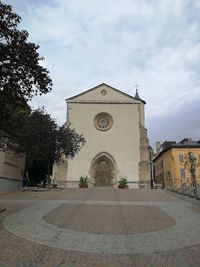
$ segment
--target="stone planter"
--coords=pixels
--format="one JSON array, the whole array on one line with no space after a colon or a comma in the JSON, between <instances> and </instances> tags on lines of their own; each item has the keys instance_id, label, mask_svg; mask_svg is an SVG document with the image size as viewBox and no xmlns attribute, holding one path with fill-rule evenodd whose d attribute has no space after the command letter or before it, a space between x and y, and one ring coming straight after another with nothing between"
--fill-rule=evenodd
<instances>
[{"instance_id":1,"label":"stone planter","mask_svg":"<svg viewBox=\"0 0 200 267\"><path fill-rule=\"evenodd\" d=\"M79 188L88 188L88 185L86 184L79 184Z\"/></svg>"},{"instance_id":2,"label":"stone planter","mask_svg":"<svg viewBox=\"0 0 200 267\"><path fill-rule=\"evenodd\" d=\"M118 185L118 188L121 189L128 189L128 185L124 186L122 186Z\"/></svg>"}]
</instances>

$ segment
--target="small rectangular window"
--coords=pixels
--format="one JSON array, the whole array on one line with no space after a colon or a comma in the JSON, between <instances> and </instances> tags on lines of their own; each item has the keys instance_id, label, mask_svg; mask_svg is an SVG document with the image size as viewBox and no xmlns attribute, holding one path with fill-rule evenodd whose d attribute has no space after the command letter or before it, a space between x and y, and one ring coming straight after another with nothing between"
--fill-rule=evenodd
<instances>
[{"instance_id":1,"label":"small rectangular window","mask_svg":"<svg viewBox=\"0 0 200 267\"><path fill-rule=\"evenodd\" d=\"M170 180L171 176L170 178L170 172L168 172L170 171L166 172L166 176L167 180Z\"/></svg>"},{"instance_id":2,"label":"small rectangular window","mask_svg":"<svg viewBox=\"0 0 200 267\"><path fill-rule=\"evenodd\" d=\"M183 155L179 155L179 162L183 162L184 160L184 159Z\"/></svg>"},{"instance_id":3,"label":"small rectangular window","mask_svg":"<svg viewBox=\"0 0 200 267\"><path fill-rule=\"evenodd\" d=\"M180 176L181 178L185 178L185 169L181 168L180 171Z\"/></svg>"}]
</instances>

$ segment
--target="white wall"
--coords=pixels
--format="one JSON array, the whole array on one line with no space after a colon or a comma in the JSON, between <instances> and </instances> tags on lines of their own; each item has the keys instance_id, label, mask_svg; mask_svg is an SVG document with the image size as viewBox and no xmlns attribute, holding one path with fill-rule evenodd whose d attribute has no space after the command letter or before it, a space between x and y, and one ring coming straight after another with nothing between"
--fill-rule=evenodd
<instances>
[{"instance_id":1,"label":"white wall","mask_svg":"<svg viewBox=\"0 0 200 267\"><path fill-rule=\"evenodd\" d=\"M68 180L76 180L78 181L81 175L88 175L91 163L94 157L101 152L107 152L115 159L118 172L117 177L126 176L129 181L138 181L138 162L140 161L139 144L139 132L138 121L139 119L138 104L81 104L69 103L68 115L72 124L72 128L75 128L78 133L82 133L86 140L86 144L76 156L73 160L69 160L68 165ZM93 123L94 117L101 112L108 112L113 118L113 125L111 129L107 131L100 131L96 129Z\"/></svg>"},{"instance_id":2,"label":"white wall","mask_svg":"<svg viewBox=\"0 0 200 267\"><path fill-rule=\"evenodd\" d=\"M86 144L76 156L73 160L68 160L67 168L62 165L54 165L54 177L65 185L67 180L67 186L77 186L80 176L85 175L90 176L91 164L93 159L101 152L106 152L112 156L115 160L117 169L116 174L118 180L122 176L127 178L130 183L130 187L138 187L139 173L138 165L140 161L140 141L139 122L144 126L144 103L117 90L113 90L112 88L104 84L77 96L72 98L67 101L67 121L71 123L71 127L75 129L77 133L82 134L86 140ZM94 119L97 114L102 112L109 113L113 118L113 127L107 131L99 131L94 125ZM106 90L106 94L102 94L102 90ZM67 169L65 173L64 169Z\"/></svg>"}]
</instances>

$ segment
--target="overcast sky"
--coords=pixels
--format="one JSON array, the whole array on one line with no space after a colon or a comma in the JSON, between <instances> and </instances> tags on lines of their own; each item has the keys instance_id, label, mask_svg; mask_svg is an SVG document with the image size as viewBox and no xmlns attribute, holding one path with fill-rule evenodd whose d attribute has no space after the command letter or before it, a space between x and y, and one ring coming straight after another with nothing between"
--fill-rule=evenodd
<instances>
[{"instance_id":1,"label":"overcast sky","mask_svg":"<svg viewBox=\"0 0 200 267\"><path fill-rule=\"evenodd\" d=\"M140 84L139 91L140 97L146 101L146 124L151 145L154 146L156 141L174 140L179 141L185 137L191 137L196 140L200 140L200 0L194 0L54 0L7 0L3 2L13 5L14 11L22 17L21 27L29 32L30 40L40 45L40 55L46 57L42 64L47 67L54 84L52 93L34 99L31 104L34 107L44 106L47 111L61 124L65 122L66 112L65 99L104 82L129 94L135 95L135 83Z\"/></svg>"}]
</instances>

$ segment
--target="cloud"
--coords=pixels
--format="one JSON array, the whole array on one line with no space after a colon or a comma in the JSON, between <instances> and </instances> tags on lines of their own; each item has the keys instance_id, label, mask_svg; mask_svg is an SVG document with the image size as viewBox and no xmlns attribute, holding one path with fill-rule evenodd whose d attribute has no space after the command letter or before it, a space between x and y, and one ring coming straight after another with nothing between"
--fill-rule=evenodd
<instances>
[{"instance_id":1,"label":"cloud","mask_svg":"<svg viewBox=\"0 0 200 267\"><path fill-rule=\"evenodd\" d=\"M161 117L153 118L148 118L147 123L148 131L151 142L153 145L158 140L162 142L166 141L180 141L185 138L190 137L197 141L200 140L200 134L199 130L200 120L199 113L200 115L200 109L199 100L197 99L193 102L185 105L181 107L178 111L174 112L169 111L168 113Z\"/></svg>"},{"instance_id":2,"label":"cloud","mask_svg":"<svg viewBox=\"0 0 200 267\"><path fill-rule=\"evenodd\" d=\"M103 0L99 1L89 0L82 1L78 0L12 1L7 0L22 17L22 27L27 29L30 34L30 40L40 44L40 54L45 57L44 64L50 71L54 84L53 92L45 96L35 98L31 104L36 106L45 105L47 110L62 124L65 120L65 114L66 110L65 99L84 90L88 89L102 82L108 83L134 96L134 84L139 83L140 87L139 92L141 97L147 101L146 110L147 125L152 139L162 139L163 131L159 136L158 125L151 122L170 119L171 114L175 114L178 121L182 120L182 111L187 106L197 105L195 101L200 97L199 63L200 59L200 6L198 0L150 0L143 0L139 1L133 0ZM188 129L183 122L181 133L188 134ZM193 127L196 129L195 119L190 121L194 123ZM167 134L171 137L171 132L166 132L166 140ZM156 129L151 129L153 124Z\"/></svg>"}]
</instances>

